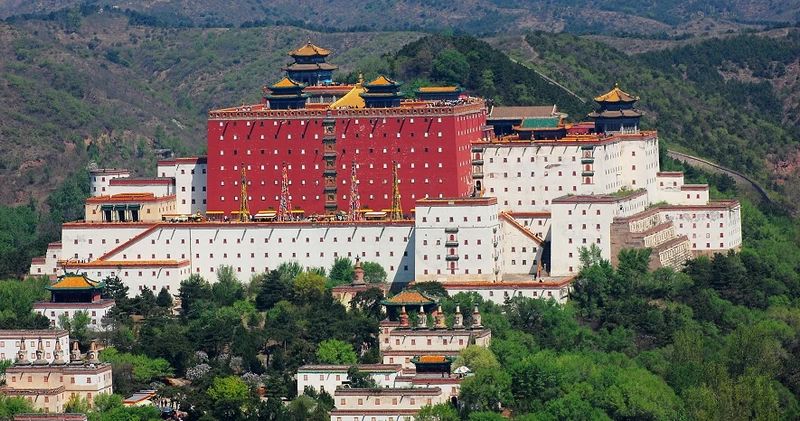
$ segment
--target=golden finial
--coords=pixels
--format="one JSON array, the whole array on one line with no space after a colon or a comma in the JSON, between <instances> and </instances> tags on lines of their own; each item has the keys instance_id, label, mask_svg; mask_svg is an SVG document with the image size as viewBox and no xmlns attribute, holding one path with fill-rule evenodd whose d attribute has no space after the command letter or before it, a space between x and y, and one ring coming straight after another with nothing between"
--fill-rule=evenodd
<instances>
[{"instance_id":1,"label":"golden finial","mask_svg":"<svg viewBox=\"0 0 800 421\"><path fill-rule=\"evenodd\" d=\"M619 86L618 81L615 81L615 88L618 88Z\"/></svg>"},{"instance_id":2,"label":"golden finial","mask_svg":"<svg viewBox=\"0 0 800 421\"><path fill-rule=\"evenodd\" d=\"M359 85L363 84L364 80L363 73L360 72L359 75L358 79L358 83Z\"/></svg>"}]
</instances>

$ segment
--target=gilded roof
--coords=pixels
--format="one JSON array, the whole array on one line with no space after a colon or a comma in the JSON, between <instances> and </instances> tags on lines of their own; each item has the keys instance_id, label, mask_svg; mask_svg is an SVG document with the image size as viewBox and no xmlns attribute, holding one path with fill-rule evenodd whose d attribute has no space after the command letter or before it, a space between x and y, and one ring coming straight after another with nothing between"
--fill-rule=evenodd
<instances>
[{"instance_id":1,"label":"gilded roof","mask_svg":"<svg viewBox=\"0 0 800 421\"><path fill-rule=\"evenodd\" d=\"M274 88L302 88L306 85L299 82L293 80L288 77L285 77L270 87Z\"/></svg>"},{"instance_id":2,"label":"gilded roof","mask_svg":"<svg viewBox=\"0 0 800 421\"><path fill-rule=\"evenodd\" d=\"M326 56L330 54L329 50L319 47L315 45L308 39L307 43L303 46L297 49L290 51L289 54L291 56L313 56L315 55Z\"/></svg>"},{"instance_id":3,"label":"gilded roof","mask_svg":"<svg viewBox=\"0 0 800 421\"><path fill-rule=\"evenodd\" d=\"M631 95L619 89L618 85L615 85L614 89L603 95L599 96L594 99L597 102L632 102L637 101L640 97Z\"/></svg>"},{"instance_id":4,"label":"gilded roof","mask_svg":"<svg viewBox=\"0 0 800 421\"><path fill-rule=\"evenodd\" d=\"M456 86L446 86L442 87L421 87L417 90L420 92L458 92L462 91L462 89Z\"/></svg>"},{"instance_id":5,"label":"gilded roof","mask_svg":"<svg viewBox=\"0 0 800 421\"><path fill-rule=\"evenodd\" d=\"M399 83L395 81L394 80L390 79L383 75L381 75L375 79L367 84L367 85L384 86L396 85Z\"/></svg>"},{"instance_id":6,"label":"gilded roof","mask_svg":"<svg viewBox=\"0 0 800 421\"><path fill-rule=\"evenodd\" d=\"M336 109L339 108L365 108L365 102L361 94L365 93L366 89L359 83L354 86L349 92L330 105L330 108Z\"/></svg>"},{"instance_id":7,"label":"gilded roof","mask_svg":"<svg viewBox=\"0 0 800 421\"><path fill-rule=\"evenodd\" d=\"M54 284L50 285L47 289L52 290L64 290L95 289L104 287L105 283L101 281L100 282L91 280L83 274L68 273L59 278Z\"/></svg>"}]
</instances>

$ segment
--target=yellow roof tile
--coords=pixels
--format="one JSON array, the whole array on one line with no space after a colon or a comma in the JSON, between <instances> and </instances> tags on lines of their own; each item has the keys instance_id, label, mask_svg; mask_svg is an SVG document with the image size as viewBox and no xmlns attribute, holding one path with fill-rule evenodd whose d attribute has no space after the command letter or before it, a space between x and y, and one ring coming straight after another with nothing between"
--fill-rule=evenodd
<instances>
[{"instance_id":1,"label":"yellow roof tile","mask_svg":"<svg viewBox=\"0 0 800 421\"><path fill-rule=\"evenodd\" d=\"M280 88L299 87L303 85L287 77L285 77L273 85L271 86L273 87Z\"/></svg>"},{"instance_id":2,"label":"yellow roof tile","mask_svg":"<svg viewBox=\"0 0 800 421\"><path fill-rule=\"evenodd\" d=\"M100 283L87 278L85 275L80 275L71 273L63 276L52 285L51 284L50 289L89 289L98 287Z\"/></svg>"},{"instance_id":3,"label":"yellow roof tile","mask_svg":"<svg viewBox=\"0 0 800 421\"><path fill-rule=\"evenodd\" d=\"M454 92L459 90L460 89L456 86L446 86L442 87L422 87L418 88L419 92Z\"/></svg>"},{"instance_id":4,"label":"yellow roof tile","mask_svg":"<svg viewBox=\"0 0 800 421\"><path fill-rule=\"evenodd\" d=\"M317 55L326 56L330 54L330 51L315 45L309 39L306 45L290 52L289 55L294 56L312 56Z\"/></svg>"},{"instance_id":5,"label":"yellow roof tile","mask_svg":"<svg viewBox=\"0 0 800 421\"><path fill-rule=\"evenodd\" d=\"M333 103L328 107L333 109L344 108L365 108L365 103L364 99L359 95L366 92L366 90L361 84L357 84L349 92Z\"/></svg>"},{"instance_id":6,"label":"yellow roof tile","mask_svg":"<svg viewBox=\"0 0 800 421\"><path fill-rule=\"evenodd\" d=\"M380 75L379 77L372 81L367 84L370 85L393 85L397 83L396 81L390 79L383 75Z\"/></svg>"},{"instance_id":7,"label":"yellow roof tile","mask_svg":"<svg viewBox=\"0 0 800 421\"><path fill-rule=\"evenodd\" d=\"M619 89L618 85L615 85L615 88L603 95L596 97L594 101L601 102L630 102L637 101L640 97L631 95Z\"/></svg>"}]
</instances>

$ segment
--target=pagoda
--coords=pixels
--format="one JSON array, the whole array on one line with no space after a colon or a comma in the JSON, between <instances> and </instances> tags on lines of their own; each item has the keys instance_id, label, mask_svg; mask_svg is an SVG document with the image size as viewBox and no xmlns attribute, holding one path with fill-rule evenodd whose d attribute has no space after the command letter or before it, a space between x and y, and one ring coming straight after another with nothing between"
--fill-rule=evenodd
<instances>
[{"instance_id":1,"label":"pagoda","mask_svg":"<svg viewBox=\"0 0 800 421\"><path fill-rule=\"evenodd\" d=\"M332 64L326 63L325 59L330 54L329 50L316 46L309 39L305 45L288 53L293 58L294 62L283 68L287 73L289 79L311 85L323 85L332 83L332 73L339 67Z\"/></svg>"},{"instance_id":2,"label":"pagoda","mask_svg":"<svg viewBox=\"0 0 800 421\"><path fill-rule=\"evenodd\" d=\"M263 96L267 100L270 109L304 109L307 98L310 96L302 91L307 85L294 80L289 77L285 77L278 82L268 87L269 93Z\"/></svg>"},{"instance_id":3,"label":"pagoda","mask_svg":"<svg viewBox=\"0 0 800 421\"><path fill-rule=\"evenodd\" d=\"M596 133L611 134L617 133L624 134L635 134L639 132L639 123L642 113L633 107L635 103L640 97L631 95L621 90L616 83L614 89L603 95L599 96L594 99L599 105L600 109L587 115L595 121L595 129Z\"/></svg>"},{"instance_id":4,"label":"pagoda","mask_svg":"<svg viewBox=\"0 0 800 421\"><path fill-rule=\"evenodd\" d=\"M59 317L63 315L71 318L77 311L84 311L90 316L90 330L103 330L102 320L115 305L115 301L111 299L104 299L102 296L106 283L102 281L95 281L89 278L85 274L71 273L65 273L52 284L45 288L51 292L51 300L34 303L33 308L39 314L46 316L54 327L59 321Z\"/></svg>"},{"instance_id":5,"label":"pagoda","mask_svg":"<svg viewBox=\"0 0 800 421\"><path fill-rule=\"evenodd\" d=\"M51 303L91 303L101 300L103 288L106 286L105 282L92 280L84 274L67 273L59 278L54 284L45 288L51 292Z\"/></svg>"},{"instance_id":6,"label":"pagoda","mask_svg":"<svg viewBox=\"0 0 800 421\"><path fill-rule=\"evenodd\" d=\"M390 79L385 76L381 75L369 83L364 83L363 86L367 91L359 95L364 99L366 108L386 108L399 107L404 94L398 90L403 82L398 82Z\"/></svg>"}]
</instances>

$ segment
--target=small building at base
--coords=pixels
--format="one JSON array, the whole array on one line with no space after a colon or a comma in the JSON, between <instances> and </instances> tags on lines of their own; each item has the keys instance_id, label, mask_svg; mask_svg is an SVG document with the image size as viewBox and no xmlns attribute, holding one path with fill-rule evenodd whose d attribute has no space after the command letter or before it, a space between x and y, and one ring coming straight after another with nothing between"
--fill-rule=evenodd
<instances>
[{"instance_id":1,"label":"small building at base","mask_svg":"<svg viewBox=\"0 0 800 421\"><path fill-rule=\"evenodd\" d=\"M84 274L67 273L57 279L55 283L47 287L51 294L51 300L38 302L33 305L33 310L39 314L47 317L50 321L51 326L58 326L60 316L73 317L77 312L84 311L90 318L89 329L96 331L104 330L102 323L103 319L115 305L115 301L111 299L103 299L102 294L106 284L102 281L95 281L89 278Z\"/></svg>"}]
</instances>

